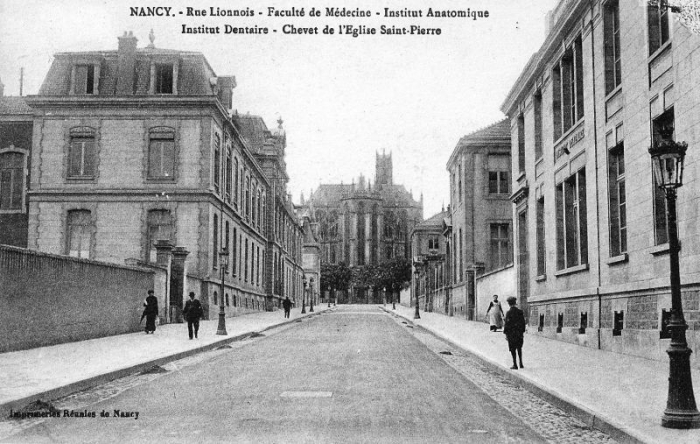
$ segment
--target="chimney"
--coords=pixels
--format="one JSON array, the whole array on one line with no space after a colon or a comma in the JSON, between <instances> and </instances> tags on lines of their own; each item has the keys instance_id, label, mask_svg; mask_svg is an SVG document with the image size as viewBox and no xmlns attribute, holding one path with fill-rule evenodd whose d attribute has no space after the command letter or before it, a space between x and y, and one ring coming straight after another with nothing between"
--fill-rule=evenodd
<instances>
[{"instance_id":1,"label":"chimney","mask_svg":"<svg viewBox=\"0 0 700 444\"><path fill-rule=\"evenodd\" d=\"M3 97L4 95L4 85L0 79L0 97Z\"/></svg>"},{"instance_id":2,"label":"chimney","mask_svg":"<svg viewBox=\"0 0 700 444\"><path fill-rule=\"evenodd\" d=\"M137 39L130 30L128 34L125 32L123 36L118 38L118 58L117 65L118 69L117 78L117 95L133 95L134 91L134 78L137 43Z\"/></svg>"},{"instance_id":3,"label":"chimney","mask_svg":"<svg viewBox=\"0 0 700 444\"><path fill-rule=\"evenodd\" d=\"M552 26L553 11L551 10L550 10L546 13L545 18L545 38L548 36L551 30Z\"/></svg>"}]
</instances>

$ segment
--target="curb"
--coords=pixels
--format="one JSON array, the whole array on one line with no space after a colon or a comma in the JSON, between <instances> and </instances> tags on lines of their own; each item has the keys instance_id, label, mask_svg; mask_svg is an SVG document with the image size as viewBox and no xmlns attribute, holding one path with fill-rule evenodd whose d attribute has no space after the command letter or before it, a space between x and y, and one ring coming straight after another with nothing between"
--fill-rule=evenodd
<instances>
[{"instance_id":1,"label":"curb","mask_svg":"<svg viewBox=\"0 0 700 444\"><path fill-rule=\"evenodd\" d=\"M530 380L524 375L510 371L487 356L456 343L430 328L416 323L408 317L398 312L381 308L386 312L400 317L407 320L417 327L471 356L480 360L490 369L497 372L513 383L531 392L553 405L570 414L583 422L588 426L607 434L617 441L623 443L641 444L654 442L654 441L622 425L611 419L599 414L569 398L562 395L552 389Z\"/></svg>"},{"instance_id":2,"label":"curb","mask_svg":"<svg viewBox=\"0 0 700 444\"><path fill-rule=\"evenodd\" d=\"M306 314L294 319L274 324L257 331L251 331L232 336L228 336L212 343L203 346L155 359L143 362L108 372L31 395L6 402L0 404L0 417L6 417L11 410L17 410L37 400L49 401L108 382L139 372L149 369L154 366L161 366L171 362L214 349L230 343L245 339L251 335L296 322L302 319L322 313L326 310Z\"/></svg>"}]
</instances>

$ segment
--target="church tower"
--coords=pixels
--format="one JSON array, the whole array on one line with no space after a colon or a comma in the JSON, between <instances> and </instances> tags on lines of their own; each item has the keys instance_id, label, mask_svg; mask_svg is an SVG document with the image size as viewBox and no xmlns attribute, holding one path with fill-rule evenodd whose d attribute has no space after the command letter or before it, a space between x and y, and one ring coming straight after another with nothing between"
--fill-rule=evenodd
<instances>
[{"instance_id":1,"label":"church tower","mask_svg":"<svg viewBox=\"0 0 700 444\"><path fill-rule=\"evenodd\" d=\"M387 156L384 151L381 155L377 153L376 158L375 186L379 188L383 185L393 185L393 172L391 152Z\"/></svg>"}]
</instances>

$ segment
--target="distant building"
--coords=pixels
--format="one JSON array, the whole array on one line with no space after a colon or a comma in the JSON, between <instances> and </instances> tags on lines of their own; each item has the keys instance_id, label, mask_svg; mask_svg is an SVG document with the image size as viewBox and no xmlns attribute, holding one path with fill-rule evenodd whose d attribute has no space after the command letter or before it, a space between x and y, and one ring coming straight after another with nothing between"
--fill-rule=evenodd
<instances>
[{"instance_id":1,"label":"distant building","mask_svg":"<svg viewBox=\"0 0 700 444\"><path fill-rule=\"evenodd\" d=\"M155 48L153 34L149 46L137 49L137 38L126 33L119 39L118 50L64 53L57 54L38 95L26 99L35 112L34 125L41 137L34 140L29 208L29 247L42 251L117 263L133 258L144 264L155 264L157 257L156 240L175 251L172 265L170 305L177 311L182 305L182 294L191 289L200 297L209 316L217 315L219 302L224 304L229 315L255 310L272 310L286 294L293 298L302 291L301 247L302 233L287 195L283 156L286 139L282 129L269 132L263 123L251 131L231 113L234 76L217 76L202 53ZM258 162L264 154L280 170L268 177L267 164ZM257 140L263 140L264 153L258 151Z\"/></svg>"},{"instance_id":2,"label":"distant building","mask_svg":"<svg viewBox=\"0 0 700 444\"><path fill-rule=\"evenodd\" d=\"M33 116L31 108L27 105L23 97L4 95L4 86L0 80L0 244L4 244L26 248L28 233L28 201L27 194L29 182L29 171L31 167L31 156L33 132Z\"/></svg>"},{"instance_id":3,"label":"distant building","mask_svg":"<svg viewBox=\"0 0 700 444\"><path fill-rule=\"evenodd\" d=\"M568 342L666 361L667 331L664 327L671 308L666 208L663 194L655 185L648 148L659 137L658 128L671 125L675 140L688 142L683 187L678 190L677 215L681 248L680 257L683 307L689 326L687 337L690 346L697 354L700 345L700 228L698 224L700 163L697 149L700 145L700 83L696 74L700 71L700 39L674 19L672 10L631 1L589 2L561 1L548 17L548 33L541 47L528 62L501 107L510 119L514 176L512 181L517 240L518 297L528 302L530 331Z\"/></svg>"},{"instance_id":4,"label":"distant building","mask_svg":"<svg viewBox=\"0 0 700 444\"><path fill-rule=\"evenodd\" d=\"M511 187L510 124L508 120L503 120L460 138L448 161L447 167L450 177L450 226L446 223L445 234L450 237L451 250L449 259L451 284L450 297L453 314L472 320L482 319L492 294L513 295L514 287L512 240L513 233L512 210L510 199Z\"/></svg>"},{"instance_id":5,"label":"distant building","mask_svg":"<svg viewBox=\"0 0 700 444\"><path fill-rule=\"evenodd\" d=\"M403 301L407 305L413 305L417 299L421 310L434 311L447 314L449 310L449 271L446 260L449 249L449 239L444 238L444 228L450 213L449 208L416 225L410 233L413 266L419 271L417 278L414 274L412 285L411 301Z\"/></svg>"},{"instance_id":6,"label":"distant building","mask_svg":"<svg viewBox=\"0 0 700 444\"><path fill-rule=\"evenodd\" d=\"M319 234L321 245L321 262L331 264L343 262L350 266L377 264L396 257L411 258L409 234L416 224L422 221L423 208L422 201L416 201L403 185L393 184L393 167L391 154L376 154L375 185L361 175L357 183L345 184L321 184L307 199L302 201L302 207L313 214L319 226ZM354 289L354 296L361 300L367 300L363 289ZM375 299L380 300L380 294L374 294Z\"/></svg>"}]
</instances>

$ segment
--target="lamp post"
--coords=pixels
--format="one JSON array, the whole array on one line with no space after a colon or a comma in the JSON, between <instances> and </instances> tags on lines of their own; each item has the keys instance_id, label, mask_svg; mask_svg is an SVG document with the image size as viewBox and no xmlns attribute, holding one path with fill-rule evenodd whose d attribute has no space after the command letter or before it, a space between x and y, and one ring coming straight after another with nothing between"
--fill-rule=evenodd
<instances>
[{"instance_id":1,"label":"lamp post","mask_svg":"<svg viewBox=\"0 0 700 444\"><path fill-rule=\"evenodd\" d=\"M305 297L308 285L308 283L306 277L304 277L303 280L303 286L304 286L302 294L302 307L301 314L306 314L305 303Z\"/></svg>"},{"instance_id":2,"label":"lamp post","mask_svg":"<svg viewBox=\"0 0 700 444\"><path fill-rule=\"evenodd\" d=\"M226 247L223 247L219 253L219 257L220 259L219 263L221 270L221 292L219 300L219 320L216 335L227 335L227 332L225 322L224 293L225 295L225 271L228 266L228 261L229 255L228 251Z\"/></svg>"},{"instance_id":3,"label":"lamp post","mask_svg":"<svg viewBox=\"0 0 700 444\"><path fill-rule=\"evenodd\" d=\"M415 307L415 311L413 319L420 319L419 308L419 300L418 296L419 284L419 274L418 265L415 266L414 274L415 288L414 303Z\"/></svg>"},{"instance_id":4,"label":"lamp post","mask_svg":"<svg viewBox=\"0 0 700 444\"><path fill-rule=\"evenodd\" d=\"M392 300L392 310L394 310L396 309L395 300L395 294L398 289L398 284L394 283L392 286L392 296L391 294Z\"/></svg>"},{"instance_id":5,"label":"lamp post","mask_svg":"<svg viewBox=\"0 0 700 444\"><path fill-rule=\"evenodd\" d=\"M313 289L314 287L314 278L312 277L310 278L309 291L309 296L310 308L309 312L313 313L314 311L313 305L314 293Z\"/></svg>"},{"instance_id":6,"label":"lamp post","mask_svg":"<svg viewBox=\"0 0 700 444\"><path fill-rule=\"evenodd\" d=\"M328 308L332 307L331 306L331 291L332 289L330 285L328 287L328 296L327 300L328 304Z\"/></svg>"},{"instance_id":7,"label":"lamp post","mask_svg":"<svg viewBox=\"0 0 700 444\"><path fill-rule=\"evenodd\" d=\"M682 309L681 286L679 267L679 247L676 217L676 189L682 186L684 159L688 143L673 141L673 126L666 126L658 130L661 140L653 141L649 151L657 184L665 192L667 215L667 228L669 247L671 300L671 315L668 327L671 333L671 341L667 352L669 356L670 368L667 406L662 419L662 427L681 429L700 428L700 412L698 412L694 396L690 366L690 355L692 351L688 348L685 332L687 328Z\"/></svg>"}]
</instances>

